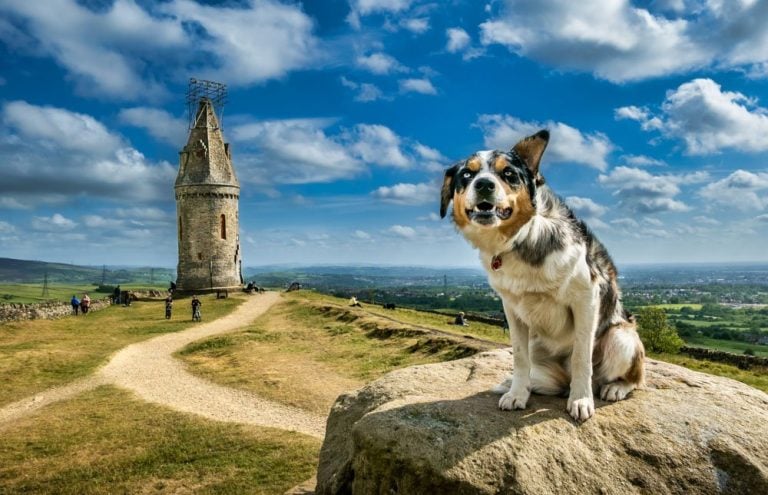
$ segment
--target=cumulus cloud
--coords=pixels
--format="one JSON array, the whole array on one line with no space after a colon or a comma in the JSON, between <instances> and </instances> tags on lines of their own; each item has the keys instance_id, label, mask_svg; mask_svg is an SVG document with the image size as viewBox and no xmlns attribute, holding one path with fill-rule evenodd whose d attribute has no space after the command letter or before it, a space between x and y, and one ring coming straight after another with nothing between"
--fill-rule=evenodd
<instances>
[{"instance_id":1,"label":"cumulus cloud","mask_svg":"<svg viewBox=\"0 0 768 495\"><path fill-rule=\"evenodd\" d=\"M138 3L132 0L116 0L103 8L91 9L76 0L53 0L46 2L1 2L0 9L10 28L0 30L0 40L33 55L53 58L69 73L81 93L102 95L125 100L163 96L167 93L152 74L176 75L194 69L202 78L225 79L231 84L246 85L280 77L290 71L314 64L319 57L318 41L312 33L314 23L298 6L271 0L256 1L248 0L237 5L205 5L189 0L173 0L157 3ZM17 32L24 32L23 43L18 40Z\"/></svg>"},{"instance_id":2,"label":"cumulus cloud","mask_svg":"<svg viewBox=\"0 0 768 495\"><path fill-rule=\"evenodd\" d=\"M450 28L446 30L447 43L446 46L446 51L453 53L460 52L470 45L471 39L468 33L463 28Z\"/></svg>"},{"instance_id":3,"label":"cumulus cloud","mask_svg":"<svg viewBox=\"0 0 768 495\"><path fill-rule=\"evenodd\" d=\"M434 95L438 92L429 79L423 78L410 78L408 79L400 80L399 83L400 91L403 93L408 93L413 92L428 95Z\"/></svg>"},{"instance_id":4,"label":"cumulus cloud","mask_svg":"<svg viewBox=\"0 0 768 495\"><path fill-rule=\"evenodd\" d=\"M355 91L356 94L353 100L363 102L369 102L384 99L392 99L384 95L381 89L375 85L370 83L359 83L342 76L340 79L342 86L346 87Z\"/></svg>"},{"instance_id":5,"label":"cumulus cloud","mask_svg":"<svg viewBox=\"0 0 768 495\"><path fill-rule=\"evenodd\" d=\"M128 199L139 202L169 199L176 170L168 162L152 163L120 136L112 132L91 116L56 107L32 105L22 100L5 103L0 111L1 126L0 133L6 137L0 144L0 158L4 164L0 169L0 195L20 207L37 201L62 202L81 194L110 199Z\"/></svg>"},{"instance_id":6,"label":"cumulus cloud","mask_svg":"<svg viewBox=\"0 0 768 495\"><path fill-rule=\"evenodd\" d=\"M355 230L353 234L353 238L354 237L361 240L370 240L372 236L368 233L362 230Z\"/></svg>"},{"instance_id":7,"label":"cumulus cloud","mask_svg":"<svg viewBox=\"0 0 768 495\"><path fill-rule=\"evenodd\" d=\"M768 173L762 172L755 173L739 169L722 179L708 184L699 191L700 196L711 202L722 206L733 207L745 211L761 210L768 207Z\"/></svg>"},{"instance_id":8,"label":"cumulus cloud","mask_svg":"<svg viewBox=\"0 0 768 495\"><path fill-rule=\"evenodd\" d=\"M425 17L415 17L411 18L402 19L399 23L400 26L415 34L422 34L429 30L430 26L429 19Z\"/></svg>"},{"instance_id":9,"label":"cumulus cloud","mask_svg":"<svg viewBox=\"0 0 768 495\"><path fill-rule=\"evenodd\" d=\"M614 194L619 200L619 205L636 213L644 215L665 212L682 212L690 210L689 206L675 198L681 191L680 186L702 182L708 180L708 174L704 172L698 172L687 174L653 175L642 169L621 166L616 168L607 174L601 174L598 178L599 183L604 186L615 190Z\"/></svg>"},{"instance_id":10,"label":"cumulus cloud","mask_svg":"<svg viewBox=\"0 0 768 495\"><path fill-rule=\"evenodd\" d=\"M600 217L608 211L608 208L595 202L589 198L574 196L566 197L566 202L569 206L578 216L586 218Z\"/></svg>"},{"instance_id":11,"label":"cumulus cloud","mask_svg":"<svg viewBox=\"0 0 768 495\"><path fill-rule=\"evenodd\" d=\"M387 54L378 52L368 55L360 56L355 60L358 66L372 73L379 75L384 75L396 72L403 72L408 69L398 62L395 58Z\"/></svg>"},{"instance_id":12,"label":"cumulus cloud","mask_svg":"<svg viewBox=\"0 0 768 495\"><path fill-rule=\"evenodd\" d=\"M722 2L718 1L696 2L694 8L680 9L670 7L682 2L642 2L627 0L595 0L588 2L575 2L568 0L504 0L500 12L480 25L481 40L485 45L500 44L517 54L543 62L558 68L590 72L601 78L618 82L662 76L707 67L754 67L765 63L768 58L768 31L762 28L768 23L768 9L765 2Z\"/></svg>"},{"instance_id":13,"label":"cumulus cloud","mask_svg":"<svg viewBox=\"0 0 768 495\"><path fill-rule=\"evenodd\" d=\"M479 117L476 125L483 131L485 146L496 149L509 149L522 138L533 134L543 128L548 128L551 134L550 141L543 159L548 162L564 162L584 164L604 172L608 165L605 157L615 148L608 137L601 133L586 134L564 123L549 121L544 123L526 122L508 115L494 115L484 114Z\"/></svg>"},{"instance_id":14,"label":"cumulus cloud","mask_svg":"<svg viewBox=\"0 0 768 495\"><path fill-rule=\"evenodd\" d=\"M241 151L238 155L238 174L242 180L260 184L290 184L321 183L351 179L363 173L371 165L405 169L424 160L420 157L427 149L440 156L438 152L417 142L402 138L388 127L374 124L359 124L331 134L328 130L335 122L330 119L286 119L255 122L233 126L229 131L231 139L239 144Z\"/></svg>"},{"instance_id":15,"label":"cumulus cloud","mask_svg":"<svg viewBox=\"0 0 768 495\"><path fill-rule=\"evenodd\" d=\"M0 221L0 234L10 234L15 232L16 231L15 227L11 224L7 222L3 221Z\"/></svg>"},{"instance_id":16,"label":"cumulus cloud","mask_svg":"<svg viewBox=\"0 0 768 495\"><path fill-rule=\"evenodd\" d=\"M658 130L664 138L683 140L688 154L699 155L715 153L724 149L732 149L751 152L760 152L768 150L768 142L765 138L768 133L768 109L757 106L756 100L738 92L723 91L720 85L710 79L696 79L680 85L677 89L668 92L658 115L652 115L646 108L643 112L627 111L628 106L616 110L616 116L620 115L639 121L645 131Z\"/></svg>"},{"instance_id":17,"label":"cumulus cloud","mask_svg":"<svg viewBox=\"0 0 768 495\"><path fill-rule=\"evenodd\" d=\"M348 147L365 162L374 164L399 168L406 168L412 163L402 149L401 138L386 126L365 124L358 124L347 135Z\"/></svg>"},{"instance_id":18,"label":"cumulus cloud","mask_svg":"<svg viewBox=\"0 0 768 495\"><path fill-rule=\"evenodd\" d=\"M434 184L424 183L415 184L409 183L400 183L393 186L383 186L373 191L372 195L377 198L390 203L410 205L417 205L430 203L434 203L438 195L438 189Z\"/></svg>"},{"instance_id":19,"label":"cumulus cloud","mask_svg":"<svg viewBox=\"0 0 768 495\"><path fill-rule=\"evenodd\" d=\"M666 166L665 162L661 160L643 155L625 155L621 157L623 161L627 164L635 167L654 166Z\"/></svg>"},{"instance_id":20,"label":"cumulus cloud","mask_svg":"<svg viewBox=\"0 0 768 495\"><path fill-rule=\"evenodd\" d=\"M392 13L398 13L407 10L413 2L413 0L349 0L350 10L347 20L353 27L360 28L360 18L371 14Z\"/></svg>"},{"instance_id":21,"label":"cumulus cloud","mask_svg":"<svg viewBox=\"0 0 768 495\"><path fill-rule=\"evenodd\" d=\"M121 110L118 115L119 120L126 124L144 129L152 136L158 140L174 146L179 149L185 144L186 140L188 124L184 118L176 117L164 110L155 108L145 107L134 107Z\"/></svg>"}]
</instances>

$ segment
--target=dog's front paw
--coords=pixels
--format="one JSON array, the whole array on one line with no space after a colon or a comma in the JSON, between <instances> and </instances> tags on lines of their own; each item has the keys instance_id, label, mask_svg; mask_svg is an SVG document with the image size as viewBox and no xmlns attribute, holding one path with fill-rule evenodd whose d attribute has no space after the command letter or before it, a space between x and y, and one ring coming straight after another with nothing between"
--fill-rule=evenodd
<instances>
[{"instance_id":1,"label":"dog's front paw","mask_svg":"<svg viewBox=\"0 0 768 495\"><path fill-rule=\"evenodd\" d=\"M568 398L567 408L570 415L577 421L584 421L593 416L595 411L593 398L590 396L578 398Z\"/></svg>"},{"instance_id":2,"label":"dog's front paw","mask_svg":"<svg viewBox=\"0 0 768 495\"><path fill-rule=\"evenodd\" d=\"M499 401L499 409L504 410L525 409L528 400L530 395L530 391L509 391L502 396Z\"/></svg>"},{"instance_id":3,"label":"dog's front paw","mask_svg":"<svg viewBox=\"0 0 768 495\"><path fill-rule=\"evenodd\" d=\"M621 381L616 381L603 385L600 392L600 396L602 400L611 401L619 401L625 399L630 392L636 387L631 384Z\"/></svg>"}]
</instances>

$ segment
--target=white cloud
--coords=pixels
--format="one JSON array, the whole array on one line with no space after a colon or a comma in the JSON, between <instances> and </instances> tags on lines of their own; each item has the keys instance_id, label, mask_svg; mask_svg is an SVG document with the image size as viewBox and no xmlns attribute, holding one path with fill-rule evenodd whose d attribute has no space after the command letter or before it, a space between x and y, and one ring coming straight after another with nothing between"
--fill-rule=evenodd
<instances>
[{"instance_id":1,"label":"white cloud","mask_svg":"<svg viewBox=\"0 0 768 495\"><path fill-rule=\"evenodd\" d=\"M401 20L399 24L404 28L411 32L415 34L422 34L430 29L429 19L425 17L415 17Z\"/></svg>"},{"instance_id":2,"label":"white cloud","mask_svg":"<svg viewBox=\"0 0 768 495\"><path fill-rule=\"evenodd\" d=\"M357 57L356 62L358 66L375 74L380 75L384 75L396 72L403 72L408 70L403 66L393 57L384 53L378 52L367 55Z\"/></svg>"},{"instance_id":3,"label":"white cloud","mask_svg":"<svg viewBox=\"0 0 768 495\"><path fill-rule=\"evenodd\" d=\"M654 166L665 166L667 165L664 161L654 158L643 155L625 155L621 157L627 164L635 167Z\"/></svg>"},{"instance_id":4,"label":"white cloud","mask_svg":"<svg viewBox=\"0 0 768 495\"><path fill-rule=\"evenodd\" d=\"M188 126L186 119L175 117L166 111L161 109L145 107L135 107L121 110L118 115L119 120L124 123L137 127L145 129L150 135L159 140L174 146L179 149L185 145Z\"/></svg>"},{"instance_id":5,"label":"white cloud","mask_svg":"<svg viewBox=\"0 0 768 495\"><path fill-rule=\"evenodd\" d=\"M65 232L73 229L78 225L73 220L69 219L58 213L54 213L51 217L33 217L31 224L33 229L46 232Z\"/></svg>"},{"instance_id":6,"label":"white cloud","mask_svg":"<svg viewBox=\"0 0 768 495\"><path fill-rule=\"evenodd\" d=\"M569 206L579 217L588 218L596 218L605 214L608 210L608 208L595 202L589 198L574 196L566 197L566 202Z\"/></svg>"},{"instance_id":7,"label":"white cloud","mask_svg":"<svg viewBox=\"0 0 768 495\"><path fill-rule=\"evenodd\" d=\"M89 228L108 229L117 229L122 228L126 225L124 220L100 216L101 215L86 215L81 218L83 225Z\"/></svg>"},{"instance_id":8,"label":"white cloud","mask_svg":"<svg viewBox=\"0 0 768 495\"><path fill-rule=\"evenodd\" d=\"M105 126L91 116L54 107L32 105L24 101L13 101L4 105L2 115L4 123L26 138L32 140L46 148L77 152L100 154L106 153L119 147L123 144L121 138L109 132Z\"/></svg>"},{"instance_id":9,"label":"white cloud","mask_svg":"<svg viewBox=\"0 0 768 495\"><path fill-rule=\"evenodd\" d=\"M241 180L264 185L284 183L289 184L320 183L352 179L365 171L368 165L372 165L405 169L421 161L420 154L431 149L417 142L402 138L386 126L371 124L360 124L348 129L342 129L336 134L329 134L326 130L335 122L330 119L285 119L242 124L230 128L230 137L240 148L238 155L238 173Z\"/></svg>"},{"instance_id":10,"label":"white cloud","mask_svg":"<svg viewBox=\"0 0 768 495\"><path fill-rule=\"evenodd\" d=\"M88 115L48 106L37 106L21 101L5 103L1 111L3 125L0 131L6 138L0 142L0 159L4 163L0 170L0 193L6 199L5 206L24 206L32 202L65 202L81 194L116 200L129 199L136 202L170 199L176 169L166 162L154 163L149 161L121 137L111 132L100 122Z\"/></svg>"},{"instance_id":11,"label":"white cloud","mask_svg":"<svg viewBox=\"0 0 768 495\"><path fill-rule=\"evenodd\" d=\"M438 92L429 79L421 78L423 79L410 78L399 81L400 91L404 93L412 92L429 95L434 95Z\"/></svg>"},{"instance_id":12,"label":"white cloud","mask_svg":"<svg viewBox=\"0 0 768 495\"><path fill-rule=\"evenodd\" d=\"M755 217L755 220L759 221L757 222L768 223L768 214L763 214Z\"/></svg>"},{"instance_id":13,"label":"white cloud","mask_svg":"<svg viewBox=\"0 0 768 495\"><path fill-rule=\"evenodd\" d=\"M424 183L415 184L409 183L400 183L390 187L384 186L380 187L373 192L373 196L384 201L397 204L416 205L432 203L436 203L439 193L437 188L434 184Z\"/></svg>"},{"instance_id":14,"label":"white cloud","mask_svg":"<svg viewBox=\"0 0 768 495\"><path fill-rule=\"evenodd\" d=\"M682 212L690 210L689 206L674 198L681 192L680 185L696 183L706 181L709 176L704 172L697 172L689 174L667 175L655 176L642 169L621 166L615 168L608 174L601 174L598 178L599 183L604 186L615 190L614 194L619 200L619 205L636 213L644 215L665 212Z\"/></svg>"},{"instance_id":15,"label":"white cloud","mask_svg":"<svg viewBox=\"0 0 768 495\"><path fill-rule=\"evenodd\" d=\"M640 122L644 130L658 130L665 139L681 139L685 144L687 153L694 155L712 154L724 149L754 152L768 151L768 142L765 138L768 133L768 109L756 105L755 100L737 92L722 91L721 86L710 79L696 79L679 86L676 90L668 91L659 115L653 117L648 111L637 113L634 119Z\"/></svg>"},{"instance_id":16,"label":"white cloud","mask_svg":"<svg viewBox=\"0 0 768 495\"><path fill-rule=\"evenodd\" d=\"M385 99L392 99L385 96L381 89L375 85L370 83L358 83L342 76L340 80L343 86L356 91L355 101L368 102Z\"/></svg>"},{"instance_id":17,"label":"white cloud","mask_svg":"<svg viewBox=\"0 0 768 495\"><path fill-rule=\"evenodd\" d=\"M768 60L768 32L763 28L768 22L768 10L761 1L726 2L716 1L697 2L685 10L670 7L681 2L635 2L628 0L594 0L587 2L575 2L568 0L546 0L520 2L513 0L504 0L501 14L481 24L481 39L484 44L501 44L513 52L560 68L591 72L601 78L619 82L662 76L708 67L748 67L759 66Z\"/></svg>"},{"instance_id":18,"label":"white cloud","mask_svg":"<svg viewBox=\"0 0 768 495\"><path fill-rule=\"evenodd\" d=\"M403 152L401 148L401 138L387 127L381 125L359 124L347 135L349 143L349 148L364 161L374 164L399 168L407 168L412 162Z\"/></svg>"},{"instance_id":19,"label":"white cloud","mask_svg":"<svg viewBox=\"0 0 768 495\"><path fill-rule=\"evenodd\" d=\"M549 121L545 123L526 122L508 115L492 115L484 114L479 117L476 125L480 127L484 135L484 145L496 149L510 149L513 145L526 136L531 135L544 127L550 130L550 141L543 159L548 162L564 162L584 164L604 172L608 165L605 157L615 148L610 140L602 133L585 134L577 129L560 122Z\"/></svg>"},{"instance_id":20,"label":"white cloud","mask_svg":"<svg viewBox=\"0 0 768 495\"><path fill-rule=\"evenodd\" d=\"M353 234L353 237L363 240L370 240L372 236L368 233L364 231L360 230L355 230Z\"/></svg>"},{"instance_id":21,"label":"white cloud","mask_svg":"<svg viewBox=\"0 0 768 495\"><path fill-rule=\"evenodd\" d=\"M725 178L707 185L699 191L699 195L713 203L728 207L733 207L745 211L761 210L768 207L768 173L762 172L755 173L743 170L737 170Z\"/></svg>"},{"instance_id":22,"label":"white cloud","mask_svg":"<svg viewBox=\"0 0 768 495\"><path fill-rule=\"evenodd\" d=\"M227 80L230 84L245 85L281 77L290 71L316 64L319 57L318 41L312 33L313 22L298 6L282 4L274 0L247 1L239 6L206 6L190 0L172 0L160 3L139 4L133 0L117 0L105 7L93 11L75 0L50 0L46 2L1 2L0 10L13 26L13 30L0 30L0 39L10 46L18 46L19 42L12 38L14 32L22 31L29 34L23 46L29 54L54 58L72 76L80 93L103 95L124 100L164 96L167 91L154 79L158 73L173 76L192 70L203 78Z\"/></svg>"},{"instance_id":23,"label":"white cloud","mask_svg":"<svg viewBox=\"0 0 768 495\"><path fill-rule=\"evenodd\" d=\"M346 20L354 27L360 29L360 18L368 15L382 13L396 13L404 11L410 7L412 0L349 0L350 8L350 12Z\"/></svg>"},{"instance_id":24,"label":"white cloud","mask_svg":"<svg viewBox=\"0 0 768 495\"><path fill-rule=\"evenodd\" d=\"M411 227L399 225L393 225L386 231L397 236L408 239L412 239L416 237L416 231Z\"/></svg>"},{"instance_id":25,"label":"white cloud","mask_svg":"<svg viewBox=\"0 0 768 495\"><path fill-rule=\"evenodd\" d=\"M288 119L284 120L263 121L231 127L230 134L232 140L241 143L245 151L239 155L238 173L243 180L260 184L277 183L293 184L330 182L341 179L350 179L361 173L365 168L364 163L350 153L346 147L333 138L326 135L323 129L331 123L327 119Z\"/></svg>"},{"instance_id":26,"label":"white cloud","mask_svg":"<svg viewBox=\"0 0 768 495\"><path fill-rule=\"evenodd\" d=\"M446 46L446 51L453 53L460 52L470 45L471 39L468 33L463 28L450 28L446 30L446 36L448 40Z\"/></svg>"}]
</instances>

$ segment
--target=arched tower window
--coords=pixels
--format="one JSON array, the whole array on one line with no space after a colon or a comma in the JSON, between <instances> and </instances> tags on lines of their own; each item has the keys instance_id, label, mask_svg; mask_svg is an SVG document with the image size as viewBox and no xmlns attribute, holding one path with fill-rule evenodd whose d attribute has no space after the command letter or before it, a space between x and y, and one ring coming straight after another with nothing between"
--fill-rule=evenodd
<instances>
[{"instance_id":1,"label":"arched tower window","mask_svg":"<svg viewBox=\"0 0 768 495\"><path fill-rule=\"evenodd\" d=\"M183 230L182 229L182 220L181 216L179 216L178 225L178 235L180 240L182 237Z\"/></svg>"},{"instance_id":2,"label":"arched tower window","mask_svg":"<svg viewBox=\"0 0 768 495\"><path fill-rule=\"evenodd\" d=\"M221 214L220 218L221 230L221 239L226 239L226 218L224 214Z\"/></svg>"}]
</instances>

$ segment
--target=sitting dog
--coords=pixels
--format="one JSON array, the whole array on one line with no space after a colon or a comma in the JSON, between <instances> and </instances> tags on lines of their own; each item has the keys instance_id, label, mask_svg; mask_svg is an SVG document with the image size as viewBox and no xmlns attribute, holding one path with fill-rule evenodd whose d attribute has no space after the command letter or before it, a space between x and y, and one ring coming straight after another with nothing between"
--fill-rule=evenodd
<instances>
[{"instance_id":1,"label":"sitting dog","mask_svg":"<svg viewBox=\"0 0 768 495\"><path fill-rule=\"evenodd\" d=\"M576 421L584 421L594 414L593 386L598 387L601 399L612 401L622 400L644 381L644 349L637 333L634 318L623 309L617 279L617 271L605 248L559 197L549 189L539 171L539 164L549 140L549 131L543 130L520 141L509 151L481 151L446 170L441 193L441 216L445 217L449 203L453 201L452 217L457 228L479 252L491 286L500 296L509 325L515 361L512 375L493 390L502 394L498 407L504 410L525 409L531 392L549 395L568 394L567 410Z\"/></svg>"}]
</instances>

